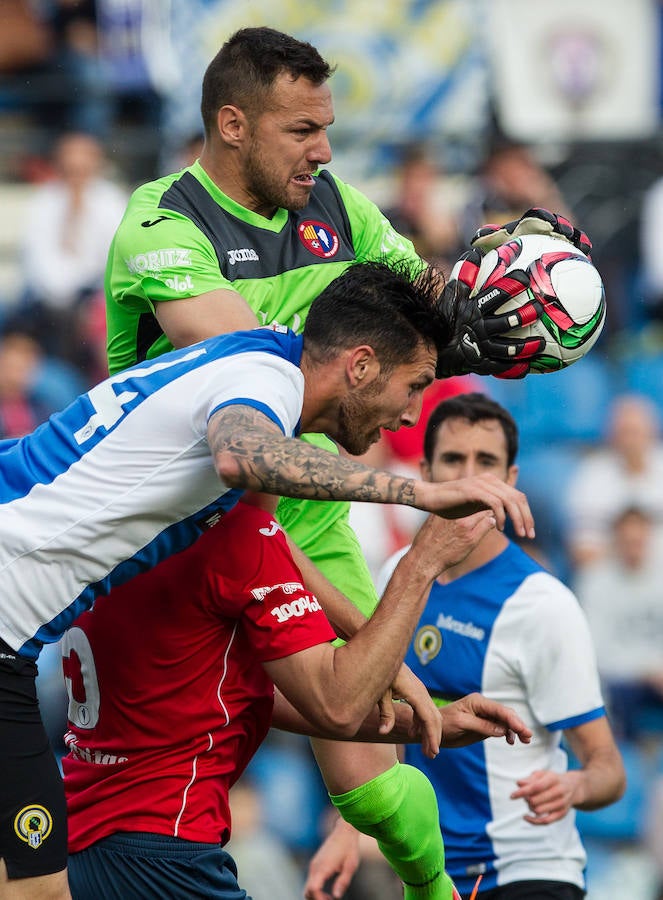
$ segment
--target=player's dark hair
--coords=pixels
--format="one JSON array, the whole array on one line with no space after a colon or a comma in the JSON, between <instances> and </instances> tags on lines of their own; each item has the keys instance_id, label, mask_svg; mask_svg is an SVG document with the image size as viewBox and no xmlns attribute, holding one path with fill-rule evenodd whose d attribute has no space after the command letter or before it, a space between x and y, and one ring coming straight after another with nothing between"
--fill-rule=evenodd
<instances>
[{"instance_id":1,"label":"player's dark hair","mask_svg":"<svg viewBox=\"0 0 663 900\"><path fill-rule=\"evenodd\" d=\"M317 86L325 82L334 72L334 67L325 61L313 45L268 27L253 27L239 30L226 41L207 67L202 84L201 113L206 134L210 133L214 127L218 110L227 103L240 107L249 117L264 107L275 80L284 71L294 78L304 77Z\"/></svg>"},{"instance_id":2,"label":"player's dark hair","mask_svg":"<svg viewBox=\"0 0 663 900\"><path fill-rule=\"evenodd\" d=\"M315 362L324 362L335 356L343 349L365 343L373 348L385 374L389 374L395 366L413 361L423 340L436 354L447 345L451 337L450 326L441 311L441 293L444 281L441 271L431 266L413 268L411 263L403 260L396 262L377 261L354 263L324 289L311 305L304 328L304 346Z\"/></svg>"},{"instance_id":3,"label":"player's dark hair","mask_svg":"<svg viewBox=\"0 0 663 900\"><path fill-rule=\"evenodd\" d=\"M432 412L428 420L424 436L424 457L429 464L433 463L437 433L443 422L449 419L463 419L472 424L488 420L495 420L500 423L505 437L507 452L507 466L513 465L517 456L519 445L519 435L515 420L505 408L482 393L474 392L456 395L441 402Z\"/></svg>"}]
</instances>

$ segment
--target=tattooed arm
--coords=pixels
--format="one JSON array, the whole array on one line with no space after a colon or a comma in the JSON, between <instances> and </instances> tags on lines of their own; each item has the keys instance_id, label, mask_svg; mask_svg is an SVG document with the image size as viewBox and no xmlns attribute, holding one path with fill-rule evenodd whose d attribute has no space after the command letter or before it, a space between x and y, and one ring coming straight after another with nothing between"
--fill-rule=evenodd
<instances>
[{"instance_id":1,"label":"tattooed arm","mask_svg":"<svg viewBox=\"0 0 663 900\"><path fill-rule=\"evenodd\" d=\"M284 437L279 428L269 418L253 407L234 405L222 409L210 419L208 435L217 470L223 481L231 487L248 489L271 494L321 500L347 499L415 506L414 488L415 480L398 477L354 462L296 439Z\"/></svg>"},{"instance_id":2,"label":"tattooed arm","mask_svg":"<svg viewBox=\"0 0 663 900\"><path fill-rule=\"evenodd\" d=\"M375 469L293 438L285 437L269 418L253 407L232 404L220 410L209 419L208 438L217 473L228 487L285 496L319 500L342 500L396 504L411 506L449 518L460 518L485 509L493 510L498 528L502 529L509 514L517 535L534 538L533 520L525 495L492 475L480 475L443 483L426 482Z\"/></svg>"}]
</instances>

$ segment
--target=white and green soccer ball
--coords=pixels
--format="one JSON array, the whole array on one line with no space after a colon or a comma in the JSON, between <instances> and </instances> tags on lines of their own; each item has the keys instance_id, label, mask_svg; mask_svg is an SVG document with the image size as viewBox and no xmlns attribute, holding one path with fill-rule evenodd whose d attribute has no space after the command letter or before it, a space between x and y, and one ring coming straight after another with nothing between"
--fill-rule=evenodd
<instances>
[{"instance_id":1,"label":"white and green soccer ball","mask_svg":"<svg viewBox=\"0 0 663 900\"><path fill-rule=\"evenodd\" d=\"M515 327L504 334L526 339L544 337L545 345L528 363L527 373L548 373L567 367L585 356L594 345L601 334L606 314L605 292L600 274L589 258L563 238L532 234L515 238L488 252L482 261L473 291L473 296L486 284L514 269L524 269L529 276L530 286L495 310L496 314L523 307L534 299L542 306L543 312L537 316L532 312L530 323Z\"/></svg>"}]
</instances>

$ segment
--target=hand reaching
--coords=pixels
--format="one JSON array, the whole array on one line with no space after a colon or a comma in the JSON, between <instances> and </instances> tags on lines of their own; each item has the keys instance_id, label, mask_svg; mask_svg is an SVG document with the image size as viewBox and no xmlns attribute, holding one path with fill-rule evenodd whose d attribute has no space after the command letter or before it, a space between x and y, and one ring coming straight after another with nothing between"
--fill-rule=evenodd
<instances>
[{"instance_id":1,"label":"hand reaching","mask_svg":"<svg viewBox=\"0 0 663 900\"><path fill-rule=\"evenodd\" d=\"M506 274L498 268L476 294L474 290L483 256L478 249L467 251L455 265L451 277L443 291L443 304L452 326L452 337L448 345L438 356L437 375L441 377L471 373L509 378L522 378L528 371L528 361L542 350L545 343L543 338L519 338L510 333L514 328L534 322L541 314L542 306L528 290L530 282L529 277L524 270L515 269ZM506 302L524 292L526 301L515 309L503 313L495 312Z\"/></svg>"},{"instance_id":2,"label":"hand reaching","mask_svg":"<svg viewBox=\"0 0 663 900\"><path fill-rule=\"evenodd\" d=\"M565 217L540 207L533 207L526 211L519 219L511 221L503 225L488 224L479 228L471 242L473 247L485 253L516 237L528 234L537 234L555 236L562 238L586 255L590 255L592 248L592 243L586 233L576 227Z\"/></svg>"}]
</instances>

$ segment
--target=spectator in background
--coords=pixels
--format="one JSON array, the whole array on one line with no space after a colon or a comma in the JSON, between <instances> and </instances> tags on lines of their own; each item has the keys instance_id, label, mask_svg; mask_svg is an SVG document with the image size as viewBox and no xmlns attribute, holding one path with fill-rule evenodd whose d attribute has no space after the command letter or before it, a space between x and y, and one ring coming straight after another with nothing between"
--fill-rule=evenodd
<instances>
[{"instance_id":1,"label":"spectator in background","mask_svg":"<svg viewBox=\"0 0 663 900\"><path fill-rule=\"evenodd\" d=\"M610 530L617 514L628 506L637 505L651 516L654 529L659 536L663 529L663 443L660 437L660 426L655 406L646 398L636 394L624 394L616 397L610 411L606 441L579 463L568 484L566 500L569 552L572 567L577 570L604 555L610 546Z\"/></svg>"},{"instance_id":2,"label":"spectator in background","mask_svg":"<svg viewBox=\"0 0 663 900\"><path fill-rule=\"evenodd\" d=\"M40 130L87 130L101 137L108 135L112 114L112 100L108 90L98 52L95 0L1 0L2 28L0 34L0 72L4 75L0 93L0 104L29 113ZM33 151L22 158L19 167L25 178L39 177L41 162L39 140L35 140Z\"/></svg>"},{"instance_id":3,"label":"spectator in background","mask_svg":"<svg viewBox=\"0 0 663 900\"><path fill-rule=\"evenodd\" d=\"M409 238L422 257L449 270L457 258L466 248L461 244L457 219L454 211L443 200L442 170L423 144L410 144L404 149L395 175L396 191L394 203L383 211L397 232Z\"/></svg>"},{"instance_id":4,"label":"spectator in background","mask_svg":"<svg viewBox=\"0 0 663 900\"><path fill-rule=\"evenodd\" d=\"M617 801L624 791L624 768L606 717L588 624L575 596L498 529L485 536L458 565L448 568L434 581L405 660L441 707L470 688L476 688L515 707L536 735L530 745L516 748L467 747L426 760L416 747L405 747L405 761L426 773L437 793L446 857L445 865L463 899L489 900L581 900L585 895L585 852L575 824L575 809L595 810ZM479 392L450 398L437 406L427 423L421 472L426 481L443 482L489 474L514 486L518 476L517 456L519 437L516 424L507 410ZM307 900L323 900L317 889L321 878L344 870L343 834L351 840L350 825L339 822L327 855L323 844L307 881ZM403 551L389 559L377 583L384 586ZM562 735L581 765L569 771ZM447 522L450 539L458 523Z\"/></svg>"},{"instance_id":5,"label":"spectator in background","mask_svg":"<svg viewBox=\"0 0 663 900\"><path fill-rule=\"evenodd\" d=\"M143 0L95 0L100 51L116 103L132 109L138 121L156 126L160 123L161 113L162 93L172 82L175 77L176 64L171 44L170 4Z\"/></svg>"},{"instance_id":6,"label":"spectator in background","mask_svg":"<svg viewBox=\"0 0 663 900\"><path fill-rule=\"evenodd\" d=\"M98 44L96 0L49 0L41 4L42 16L51 29L54 39L54 51L50 62L45 89L40 92L46 102L38 104L39 115L45 114L45 120L52 128L93 133L101 140L109 135L112 122L113 106L100 57Z\"/></svg>"},{"instance_id":7,"label":"spectator in background","mask_svg":"<svg viewBox=\"0 0 663 900\"><path fill-rule=\"evenodd\" d=\"M502 224L519 217L526 210L532 207L544 207L569 219L573 216L554 180L537 161L532 151L525 145L498 140L489 151L478 174L475 187L470 197L463 216L463 237L469 241L478 227L487 222Z\"/></svg>"},{"instance_id":8,"label":"spectator in background","mask_svg":"<svg viewBox=\"0 0 663 900\"><path fill-rule=\"evenodd\" d=\"M649 802L645 818L644 841L651 858L654 864L657 882L655 890L651 894L648 900L663 900L663 772L659 772L655 778L653 786L649 793Z\"/></svg>"},{"instance_id":9,"label":"spectator in background","mask_svg":"<svg viewBox=\"0 0 663 900\"><path fill-rule=\"evenodd\" d=\"M204 145L204 133L200 132L194 132L181 142L181 144L177 147L170 165L170 170L177 171L186 167L193 165L200 156Z\"/></svg>"},{"instance_id":10,"label":"spectator in background","mask_svg":"<svg viewBox=\"0 0 663 900\"><path fill-rule=\"evenodd\" d=\"M660 563L654 523L650 514L632 505L620 511L611 524L609 551L604 557L586 567L577 580L576 591L587 616L595 644L599 671L604 684L606 699L616 734L627 740L639 739L643 712L654 711L663 720L663 609L660 574Z\"/></svg>"},{"instance_id":11,"label":"spectator in background","mask_svg":"<svg viewBox=\"0 0 663 900\"><path fill-rule=\"evenodd\" d=\"M170 145L170 134L162 130L164 99L181 77L180 66L172 48L172 3L153 0L95 0L99 50L108 89L113 101L113 119L134 128L139 136L132 148L132 170L137 181L142 181L154 177L164 144Z\"/></svg>"},{"instance_id":12,"label":"spectator in background","mask_svg":"<svg viewBox=\"0 0 663 900\"><path fill-rule=\"evenodd\" d=\"M102 287L106 259L113 234L123 215L127 194L120 186L104 174L105 158L103 147L94 136L71 131L59 137L53 150L53 177L42 185L35 187L28 209L21 245L22 294L16 317L25 321L47 352L78 364L77 342L71 339L77 331L76 321L80 309L94 292Z\"/></svg>"},{"instance_id":13,"label":"spectator in background","mask_svg":"<svg viewBox=\"0 0 663 900\"><path fill-rule=\"evenodd\" d=\"M309 881L316 882L317 869L320 865L324 881L329 870L329 858L331 853L339 857L340 869L327 885L329 892L325 897L342 897L346 900L402 900L403 894L401 883L382 855L375 839L361 833L347 832L338 814L334 811L328 818L324 843L309 862ZM304 896L308 898L312 896L310 886Z\"/></svg>"},{"instance_id":14,"label":"spectator in background","mask_svg":"<svg viewBox=\"0 0 663 900\"><path fill-rule=\"evenodd\" d=\"M16 331L5 332L0 339L0 439L18 438L34 430L47 416L51 411L36 399L33 390L43 355L40 346L30 335Z\"/></svg>"},{"instance_id":15,"label":"spectator in background","mask_svg":"<svg viewBox=\"0 0 663 900\"><path fill-rule=\"evenodd\" d=\"M28 0L2 0L2 27L0 31L0 74L3 80L2 101L8 100L3 94L6 87L5 79L9 76L20 74L28 76L45 64L49 57L53 46L53 34L37 13L33 3Z\"/></svg>"}]
</instances>

